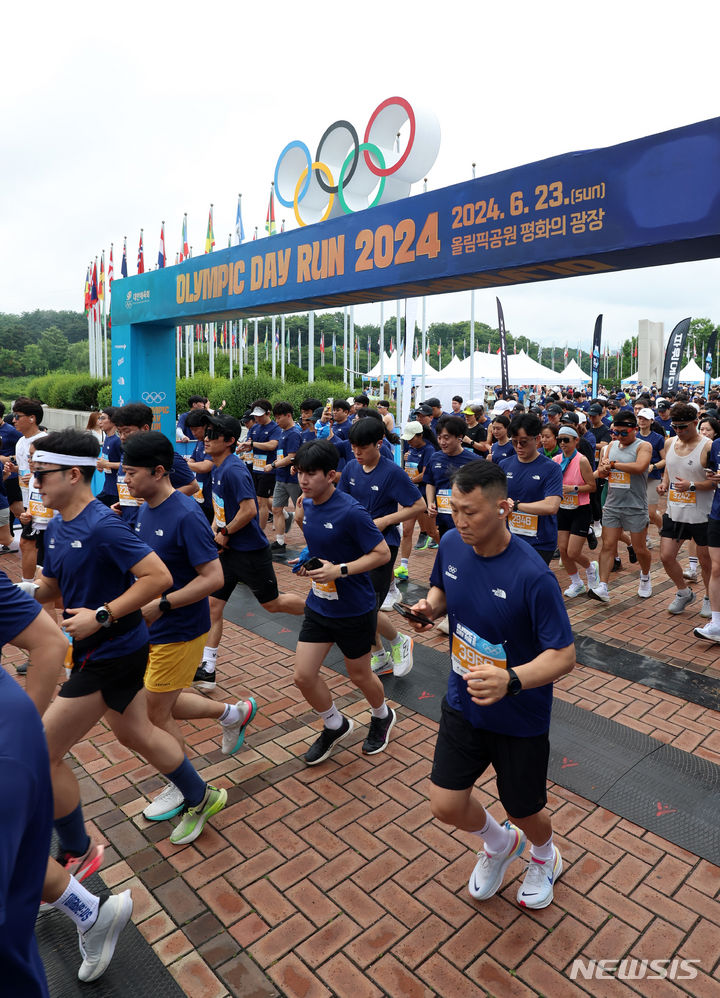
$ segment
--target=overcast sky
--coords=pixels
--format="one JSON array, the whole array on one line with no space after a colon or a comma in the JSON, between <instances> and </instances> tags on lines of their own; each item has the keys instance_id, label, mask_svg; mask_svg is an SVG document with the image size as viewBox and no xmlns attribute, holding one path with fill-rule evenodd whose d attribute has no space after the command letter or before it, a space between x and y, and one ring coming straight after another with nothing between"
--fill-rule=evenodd
<instances>
[{"instance_id":1,"label":"overcast sky","mask_svg":"<svg viewBox=\"0 0 720 998\"><path fill-rule=\"evenodd\" d=\"M714 4L646 2L567 3L395 2L368 0L355 4L202 2L40 3L4 5L0 47L0 312L19 312L36 308L81 309L86 263L112 242L118 274L123 236L128 235L129 272L134 274L139 232L144 227L146 265L156 260L161 220L165 219L168 259L174 263L185 211L195 255L203 251L209 204L214 202L216 246L227 245L240 192L247 239L257 224L261 236L277 156L289 140L301 137L313 151L326 127L338 118L349 119L361 132L375 106L396 93L433 109L441 124L442 142L428 185L431 190L470 178L474 161L479 176L573 150L610 145L719 115ZM633 334L641 318L665 322L665 335L685 315L706 316L719 323L717 261L704 262L501 289L507 329L549 344L589 347L596 314L603 312L605 336L612 345ZM427 298L428 322L469 319L470 297L468 293ZM476 319L496 326L495 291L476 291ZM357 322L379 321L379 306L357 308ZM276 218L293 222L292 211L276 206Z\"/></svg>"}]
</instances>

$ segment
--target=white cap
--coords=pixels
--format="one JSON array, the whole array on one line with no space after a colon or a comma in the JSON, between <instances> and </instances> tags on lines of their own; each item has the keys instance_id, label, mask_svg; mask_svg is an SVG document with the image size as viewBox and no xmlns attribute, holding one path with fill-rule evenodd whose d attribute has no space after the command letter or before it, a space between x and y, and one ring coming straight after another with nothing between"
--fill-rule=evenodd
<instances>
[{"instance_id":1,"label":"white cap","mask_svg":"<svg viewBox=\"0 0 720 998\"><path fill-rule=\"evenodd\" d=\"M406 423L401 436L403 440L408 441L417 435L421 435L423 432L423 427L421 423L417 421L411 421Z\"/></svg>"},{"instance_id":2,"label":"white cap","mask_svg":"<svg viewBox=\"0 0 720 998\"><path fill-rule=\"evenodd\" d=\"M267 412L263 407L257 406L249 413L254 417L259 417L267 414Z\"/></svg>"},{"instance_id":3,"label":"white cap","mask_svg":"<svg viewBox=\"0 0 720 998\"><path fill-rule=\"evenodd\" d=\"M695 408L696 412L700 412L700 406L696 403L692 401L688 404Z\"/></svg>"},{"instance_id":4,"label":"white cap","mask_svg":"<svg viewBox=\"0 0 720 998\"><path fill-rule=\"evenodd\" d=\"M655 420L655 415L652 409L648 408L644 408L638 411L637 416L640 417L651 420Z\"/></svg>"}]
</instances>

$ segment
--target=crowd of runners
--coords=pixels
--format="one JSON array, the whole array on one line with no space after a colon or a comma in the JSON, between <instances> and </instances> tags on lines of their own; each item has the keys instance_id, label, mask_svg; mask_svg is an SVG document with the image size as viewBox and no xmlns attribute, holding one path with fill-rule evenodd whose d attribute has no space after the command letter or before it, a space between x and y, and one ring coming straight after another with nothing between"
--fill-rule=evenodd
<instances>
[{"instance_id":1,"label":"crowd of runners","mask_svg":"<svg viewBox=\"0 0 720 998\"><path fill-rule=\"evenodd\" d=\"M171 822L169 841L180 847L195 840L227 802L227 791L206 782L185 753L183 720L214 719L225 755L238 754L258 707L253 695L226 704L214 697L223 660L223 618L227 601L241 583L267 611L301 617L293 665L288 675L318 718L318 736L303 754L308 767L324 762L358 723L336 706L321 667L333 644L342 651L348 676L369 704L362 753L374 756L387 748L398 711L387 703L382 676L405 677L414 667L415 635L437 627L449 635L449 676L432 768L430 806L437 820L477 835L480 847L467 887L477 901L494 896L512 859L529 859L516 899L524 908L546 908L563 865L545 803L553 681L573 670L575 655L566 602L583 598L612 603L611 576L624 557L638 566L638 597L653 595L650 548L659 544L661 566L676 588L667 612L690 615L701 582L700 620L687 623L698 640L720 643L720 420L717 392L706 398L682 390L664 399L655 387L594 398L581 391L496 392L492 403L455 397L446 413L437 397L418 401L403 426L395 426L390 400L307 398L296 413L288 402L259 399L240 417L210 410L207 399L194 395L178 422L177 440L196 440L184 458L163 434L151 430L153 411L141 402L101 411L102 441L90 430L45 431L42 401L19 397L1 424L0 542L3 556L19 559L22 581L16 586L0 571L0 641L26 649L25 694L5 670L0 670L0 763L3 781L0 971L12 994L47 994L32 928L41 902L70 918L79 929L82 981L102 975L133 909L131 892L94 894L82 883L103 865L103 846L87 833L78 784L66 755L99 721L164 777L164 788L143 809L148 821ZM436 550L426 596L408 607L398 586L409 580L428 585L414 550ZM472 789L490 764L496 773L502 821L486 811ZM280 592L273 562L283 558L307 584L307 596ZM563 594L551 567L557 558L571 578ZM689 563L679 560L687 541Z\"/></svg>"}]
</instances>

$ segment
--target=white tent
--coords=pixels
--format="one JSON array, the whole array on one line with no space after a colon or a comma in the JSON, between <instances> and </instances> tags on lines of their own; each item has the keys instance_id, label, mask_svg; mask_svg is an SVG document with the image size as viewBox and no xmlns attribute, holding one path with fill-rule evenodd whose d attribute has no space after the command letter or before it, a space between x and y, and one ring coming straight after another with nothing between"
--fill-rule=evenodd
<instances>
[{"instance_id":1,"label":"white tent","mask_svg":"<svg viewBox=\"0 0 720 998\"><path fill-rule=\"evenodd\" d=\"M383 364L383 375L388 376L392 373L397 373L397 362L394 358L394 353L392 358L386 353L384 353ZM372 369L361 377L376 379L380 377L380 360L378 360ZM393 363L395 366L393 369Z\"/></svg>"},{"instance_id":2,"label":"white tent","mask_svg":"<svg viewBox=\"0 0 720 998\"><path fill-rule=\"evenodd\" d=\"M681 371L678 377L681 383L685 383L700 384L704 382L705 375L703 371L699 366L694 359L691 359Z\"/></svg>"},{"instance_id":3,"label":"white tent","mask_svg":"<svg viewBox=\"0 0 720 998\"><path fill-rule=\"evenodd\" d=\"M621 380L621 385L630 385L637 384L639 380L639 374L640 373L636 372L630 376Z\"/></svg>"},{"instance_id":4,"label":"white tent","mask_svg":"<svg viewBox=\"0 0 720 998\"><path fill-rule=\"evenodd\" d=\"M459 359L457 355L454 355L452 359L439 373L439 377L446 378L455 377L464 373L464 362Z\"/></svg>"},{"instance_id":5,"label":"white tent","mask_svg":"<svg viewBox=\"0 0 720 998\"><path fill-rule=\"evenodd\" d=\"M557 382L563 386L586 384L591 383L591 377L584 372L573 358L563 371L557 375Z\"/></svg>"}]
</instances>

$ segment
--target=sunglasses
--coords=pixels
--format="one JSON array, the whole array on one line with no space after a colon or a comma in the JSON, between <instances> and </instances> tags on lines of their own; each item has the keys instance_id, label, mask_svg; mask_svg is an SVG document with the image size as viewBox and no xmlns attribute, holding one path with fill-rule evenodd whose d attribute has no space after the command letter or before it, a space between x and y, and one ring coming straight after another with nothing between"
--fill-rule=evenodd
<instances>
[{"instance_id":1,"label":"sunglasses","mask_svg":"<svg viewBox=\"0 0 720 998\"><path fill-rule=\"evenodd\" d=\"M32 473L36 481L41 485L45 476L52 473L61 472L68 470L67 468L59 468L57 469L39 470Z\"/></svg>"},{"instance_id":2,"label":"sunglasses","mask_svg":"<svg viewBox=\"0 0 720 998\"><path fill-rule=\"evenodd\" d=\"M557 442L561 444L568 444L575 441L575 438L569 437L557 437Z\"/></svg>"},{"instance_id":3,"label":"sunglasses","mask_svg":"<svg viewBox=\"0 0 720 998\"><path fill-rule=\"evenodd\" d=\"M671 427L676 430L680 429L684 429L693 424L687 423L681 423L671 422Z\"/></svg>"},{"instance_id":4,"label":"sunglasses","mask_svg":"<svg viewBox=\"0 0 720 998\"><path fill-rule=\"evenodd\" d=\"M620 429L614 428L610 430L611 434L619 436L624 438L628 436L632 431L633 433L634 428L630 429Z\"/></svg>"}]
</instances>

